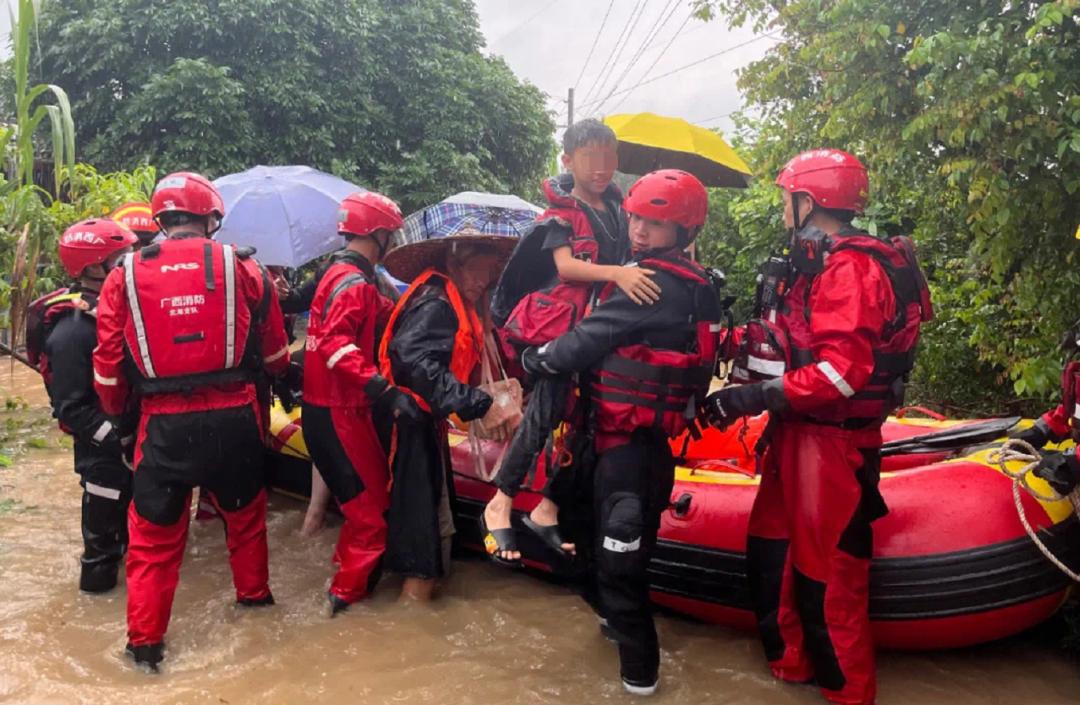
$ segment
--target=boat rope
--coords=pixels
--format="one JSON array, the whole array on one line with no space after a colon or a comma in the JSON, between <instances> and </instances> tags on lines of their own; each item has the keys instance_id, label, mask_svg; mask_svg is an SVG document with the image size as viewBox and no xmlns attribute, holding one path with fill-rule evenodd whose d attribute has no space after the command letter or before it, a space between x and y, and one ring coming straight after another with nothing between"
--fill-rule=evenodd
<instances>
[{"instance_id":1,"label":"boat rope","mask_svg":"<svg viewBox=\"0 0 1080 705\"><path fill-rule=\"evenodd\" d=\"M1018 439L1009 439L998 449L993 451L988 457L989 462L997 463L1003 474L1012 479L1012 492L1015 506L1020 520L1027 534L1042 554L1059 569L1075 582L1080 582L1080 576L1061 561L1053 553L1039 537L1027 519L1020 492L1021 486L1034 498L1041 502L1055 502L1066 498L1071 502L1074 512L1080 518L1080 486L1065 498L1052 490L1052 495L1046 495L1031 487L1026 477L1033 472L1041 459L1039 451L1025 441ZM1025 463L1018 471L1013 471L1008 468L1010 462Z\"/></svg>"}]
</instances>

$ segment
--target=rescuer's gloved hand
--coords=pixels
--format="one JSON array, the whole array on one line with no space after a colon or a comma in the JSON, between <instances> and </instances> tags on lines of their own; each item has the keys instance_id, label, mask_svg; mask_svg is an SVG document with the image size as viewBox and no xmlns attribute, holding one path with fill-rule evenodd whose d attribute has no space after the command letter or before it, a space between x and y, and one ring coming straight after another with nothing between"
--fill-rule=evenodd
<instances>
[{"instance_id":1,"label":"rescuer's gloved hand","mask_svg":"<svg viewBox=\"0 0 1080 705\"><path fill-rule=\"evenodd\" d=\"M535 376L551 376L560 374L548 365L544 360L542 352L542 348L533 347L529 347L522 351L521 363L524 370L528 373Z\"/></svg>"},{"instance_id":2,"label":"rescuer's gloved hand","mask_svg":"<svg viewBox=\"0 0 1080 705\"><path fill-rule=\"evenodd\" d=\"M728 386L708 396L705 401L703 411L706 421L718 429L723 430L740 417L758 414L766 409L765 391L761 383L756 384Z\"/></svg>"},{"instance_id":3,"label":"rescuer's gloved hand","mask_svg":"<svg viewBox=\"0 0 1080 705\"><path fill-rule=\"evenodd\" d=\"M301 403L303 384L303 366L291 361L284 374L280 377L274 378L271 385L274 393L278 398L283 409L288 413Z\"/></svg>"},{"instance_id":4,"label":"rescuer's gloved hand","mask_svg":"<svg viewBox=\"0 0 1080 705\"><path fill-rule=\"evenodd\" d=\"M1034 474L1047 481L1056 492L1063 496L1070 494L1080 482L1080 463L1074 453L1053 453L1045 456L1034 469Z\"/></svg>"},{"instance_id":5,"label":"rescuer's gloved hand","mask_svg":"<svg viewBox=\"0 0 1080 705\"><path fill-rule=\"evenodd\" d=\"M388 386L375 402L376 408L380 413L390 414L394 419L408 423L418 423L424 420L424 412L413 398L396 386Z\"/></svg>"}]
</instances>

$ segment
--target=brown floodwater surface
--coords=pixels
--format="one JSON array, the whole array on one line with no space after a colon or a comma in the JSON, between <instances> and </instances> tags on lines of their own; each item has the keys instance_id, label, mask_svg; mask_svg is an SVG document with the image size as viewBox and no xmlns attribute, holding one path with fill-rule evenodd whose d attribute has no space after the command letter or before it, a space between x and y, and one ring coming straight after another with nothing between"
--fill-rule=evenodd
<instances>
[{"instance_id":1,"label":"brown floodwater surface","mask_svg":"<svg viewBox=\"0 0 1080 705\"><path fill-rule=\"evenodd\" d=\"M599 635L593 615L569 589L472 559L458 560L442 598L430 606L397 604L398 581L387 577L373 599L329 620L325 600L336 525L307 540L299 536L303 505L287 498L272 496L269 517L272 586L278 605L249 611L234 607L221 522L193 522L167 640L168 650L162 673L155 676L136 670L122 655L125 639L125 593L122 587L105 596L84 596L77 591L80 489L59 434L44 423L47 413L39 378L22 367L10 375L6 359L0 360L0 400L21 397L30 408L0 411L0 429L6 429L0 452L11 455L11 467L0 467L0 702L27 704L109 703L166 704L427 703L440 704L645 702L621 692L615 649ZM882 654L878 660L881 704L949 703L1050 705L1080 702L1080 668L1054 646L1029 637L966 650L933 654ZM824 702L812 687L783 685L770 678L754 636L662 614L658 619L663 654L662 685L651 703L776 704ZM27 436L40 437L35 448L25 448Z\"/></svg>"}]
</instances>

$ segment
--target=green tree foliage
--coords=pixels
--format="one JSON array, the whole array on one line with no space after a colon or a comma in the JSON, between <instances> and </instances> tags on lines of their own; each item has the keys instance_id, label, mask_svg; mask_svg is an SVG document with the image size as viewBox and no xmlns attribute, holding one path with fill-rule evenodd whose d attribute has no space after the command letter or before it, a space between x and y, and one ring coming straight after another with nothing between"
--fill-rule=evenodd
<instances>
[{"instance_id":1,"label":"green tree foliage","mask_svg":"<svg viewBox=\"0 0 1080 705\"><path fill-rule=\"evenodd\" d=\"M731 269L736 284L746 287L762 254L783 243L773 176L789 157L809 147L836 146L860 155L871 171L871 207L862 223L873 233L913 234L933 286L939 317L926 331L914 388L919 398L979 411L1001 410L1018 395L1030 411L1046 404L1056 392L1062 359L1058 344L1062 331L1080 316L1080 244L1073 239L1080 213L1080 0L1029 2L984 1L960 3L913 0L697 0L702 17L722 16L733 25L749 24L779 40L765 57L742 70L739 83L748 103L735 141L760 178L747 192L715 196L720 212L703 242L703 250Z\"/></svg>"},{"instance_id":2,"label":"green tree foliage","mask_svg":"<svg viewBox=\"0 0 1080 705\"><path fill-rule=\"evenodd\" d=\"M88 161L111 171L150 162L163 171L189 167L217 176L259 164L304 163L391 193L409 210L467 188L527 194L545 171L554 127L539 90L518 80L500 59L483 56L477 17L471 0L220 0L216 2L157 2L153 0L50 0L42 10L42 73L69 91L78 119L78 135Z\"/></svg>"}]
</instances>

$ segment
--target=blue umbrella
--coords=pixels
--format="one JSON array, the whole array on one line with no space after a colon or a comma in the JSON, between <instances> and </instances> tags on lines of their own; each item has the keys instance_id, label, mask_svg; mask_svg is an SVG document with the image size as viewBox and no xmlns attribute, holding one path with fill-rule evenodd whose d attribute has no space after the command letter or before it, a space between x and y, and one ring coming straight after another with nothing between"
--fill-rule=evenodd
<instances>
[{"instance_id":1,"label":"blue umbrella","mask_svg":"<svg viewBox=\"0 0 1080 705\"><path fill-rule=\"evenodd\" d=\"M305 166L257 166L246 171L222 177L214 182L222 194L226 210L222 226L215 236L216 240L227 244L256 247L258 260L263 264L289 267L299 267L320 257L341 248L343 244L337 233L339 202L347 195L364 189L337 177Z\"/></svg>"},{"instance_id":2,"label":"blue umbrella","mask_svg":"<svg viewBox=\"0 0 1080 705\"><path fill-rule=\"evenodd\" d=\"M485 235L509 237L520 237L524 228L535 220L541 209L517 196L476 192L462 192L433 205L412 213L405 220L400 242L406 244L447 237L466 230Z\"/></svg>"}]
</instances>

